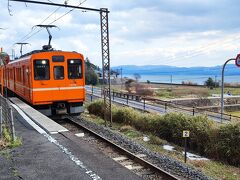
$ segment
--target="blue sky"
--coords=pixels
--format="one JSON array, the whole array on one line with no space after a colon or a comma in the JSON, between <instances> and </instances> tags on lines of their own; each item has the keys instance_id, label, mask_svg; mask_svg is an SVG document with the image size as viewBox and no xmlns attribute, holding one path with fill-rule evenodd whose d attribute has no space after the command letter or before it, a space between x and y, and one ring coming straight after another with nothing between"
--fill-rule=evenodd
<instances>
[{"instance_id":1,"label":"blue sky","mask_svg":"<svg viewBox=\"0 0 240 180\"><path fill-rule=\"evenodd\" d=\"M109 17L110 35L110 50L111 66L126 65L167 65L191 67L194 66L210 66L221 65L229 58L235 57L240 51L240 20L239 1L235 0L131 0L127 0L123 1L117 0L86 0L82 6L96 8L107 7L110 11ZM22 41L32 44L24 47L24 53L36 49L40 49L42 45L47 44L48 38L47 32L43 30L32 36L38 29L31 30L33 26L40 23L54 11L56 7L21 3L17 2L10 2L10 8L12 16L10 16L8 11L7 0L1 0L0 5L0 28L6 28L6 30L0 30L0 45L10 54L14 48L19 55L19 47L13 44ZM101 54L99 14L95 12L83 12L76 10L54 23L61 29L52 29L53 38L52 43L54 48L71 51L77 51L84 54L93 63L101 66ZM55 20L70 9L64 8L60 8L42 24L47 24ZM68 4L75 5L79 4L80 0L68 0ZM65 0L51 0L53 2L59 3L63 3ZM46 2L50 0L40 0ZM26 34L30 35L24 38Z\"/></svg>"}]
</instances>

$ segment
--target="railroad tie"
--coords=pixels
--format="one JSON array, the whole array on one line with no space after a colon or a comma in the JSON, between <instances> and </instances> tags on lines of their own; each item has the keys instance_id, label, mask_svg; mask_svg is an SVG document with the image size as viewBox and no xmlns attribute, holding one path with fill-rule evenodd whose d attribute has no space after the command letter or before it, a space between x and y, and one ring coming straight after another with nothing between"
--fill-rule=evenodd
<instances>
[{"instance_id":1,"label":"railroad tie","mask_svg":"<svg viewBox=\"0 0 240 180\"><path fill-rule=\"evenodd\" d=\"M124 156L120 156L120 157L113 158L113 160L117 161L121 161L129 159L128 158Z\"/></svg>"},{"instance_id":2,"label":"railroad tie","mask_svg":"<svg viewBox=\"0 0 240 180\"><path fill-rule=\"evenodd\" d=\"M142 166L138 166L128 165L124 167L128 168L126 169L133 170L137 170L145 168Z\"/></svg>"}]
</instances>

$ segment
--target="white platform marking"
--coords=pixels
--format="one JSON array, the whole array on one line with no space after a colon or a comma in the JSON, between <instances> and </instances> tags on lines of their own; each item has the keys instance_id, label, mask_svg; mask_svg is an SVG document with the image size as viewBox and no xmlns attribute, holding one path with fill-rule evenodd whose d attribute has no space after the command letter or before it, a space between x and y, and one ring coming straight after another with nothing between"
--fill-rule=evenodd
<instances>
[{"instance_id":1,"label":"white platform marking","mask_svg":"<svg viewBox=\"0 0 240 180\"><path fill-rule=\"evenodd\" d=\"M28 117L19 107L12 103L11 104L16 111L24 118L27 122L28 123L38 132L43 135L51 142L60 148L64 153L68 155L71 160L78 166L84 170L85 172L91 179L96 180L102 180L102 178L92 171L87 168L83 163L82 161L81 161L76 157L66 148L62 145L55 139L48 134L41 128Z\"/></svg>"}]
</instances>

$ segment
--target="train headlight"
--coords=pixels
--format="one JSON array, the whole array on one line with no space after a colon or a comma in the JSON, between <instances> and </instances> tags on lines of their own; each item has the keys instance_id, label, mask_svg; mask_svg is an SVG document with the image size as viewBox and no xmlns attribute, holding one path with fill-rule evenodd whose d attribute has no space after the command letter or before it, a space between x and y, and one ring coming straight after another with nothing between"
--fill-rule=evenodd
<instances>
[{"instance_id":1,"label":"train headlight","mask_svg":"<svg viewBox=\"0 0 240 180\"><path fill-rule=\"evenodd\" d=\"M46 64L47 63L46 60L42 60L42 64Z\"/></svg>"},{"instance_id":2,"label":"train headlight","mask_svg":"<svg viewBox=\"0 0 240 180\"><path fill-rule=\"evenodd\" d=\"M74 62L74 60L70 60L70 63L73 64Z\"/></svg>"}]
</instances>

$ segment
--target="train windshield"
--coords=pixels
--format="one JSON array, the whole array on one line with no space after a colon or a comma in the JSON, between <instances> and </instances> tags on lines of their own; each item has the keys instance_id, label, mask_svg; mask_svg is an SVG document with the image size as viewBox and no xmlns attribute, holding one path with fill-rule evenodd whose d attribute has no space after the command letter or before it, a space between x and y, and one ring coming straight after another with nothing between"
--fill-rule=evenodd
<instances>
[{"instance_id":1,"label":"train windshield","mask_svg":"<svg viewBox=\"0 0 240 180\"><path fill-rule=\"evenodd\" d=\"M79 59L69 59L68 62L68 78L71 79L78 79L82 78L82 61Z\"/></svg>"},{"instance_id":2,"label":"train windshield","mask_svg":"<svg viewBox=\"0 0 240 180\"><path fill-rule=\"evenodd\" d=\"M64 79L64 67L62 66L54 66L54 78L55 80L59 80Z\"/></svg>"},{"instance_id":3,"label":"train windshield","mask_svg":"<svg viewBox=\"0 0 240 180\"><path fill-rule=\"evenodd\" d=\"M49 60L43 59L39 60L34 60L34 79L37 80L48 80L50 79L50 75Z\"/></svg>"}]
</instances>

